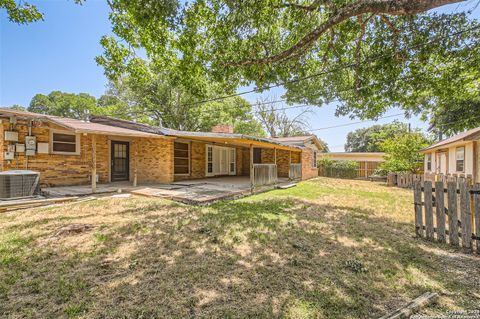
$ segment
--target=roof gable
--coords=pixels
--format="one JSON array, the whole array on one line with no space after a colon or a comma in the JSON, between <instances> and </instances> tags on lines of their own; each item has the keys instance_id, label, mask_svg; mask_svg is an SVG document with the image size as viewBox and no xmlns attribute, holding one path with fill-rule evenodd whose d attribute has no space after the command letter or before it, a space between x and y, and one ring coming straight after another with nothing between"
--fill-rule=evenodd
<instances>
[{"instance_id":1,"label":"roof gable","mask_svg":"<svg viewBox=\"0 0 480 319\"><path fill-rule=\"evenodd\" d=\"M480 127L476 127L478 128L471 129L453 136L444 140L438 142L428 147L421 150L422 151L426 151L436 149L442 147L461 141L474 139L480 137Z\"/></svg>"},{"instance_id":2,"label":"roof gable","mask_svg":"<svg viewBox=\"0 0 480 319\"><path fill-rule=\"evenodd\" d=\"M306 147L308 144L310 142L316 145L319 150L322 150L324 147L316 135L306 135L302 136L280 137L275 138L273 139L286 144L291 145L295 145L303 147Z\"/></svg>"},{"instance_id":3,"label":"roof gable","mask_svg":"<svg viewBox=\"0 0 480 319\"><path fill-rule=\"evenodd\" d=\"M108 134L122 136L150 137L155 138L160 137L159 134L131 129L122 127L118 127L97 123L75 119L29 112L0 108L0 115L11 117L14 116L19 118L39 120L55 124L66 129L79 133Z\"/></svg>"}]
</instances>

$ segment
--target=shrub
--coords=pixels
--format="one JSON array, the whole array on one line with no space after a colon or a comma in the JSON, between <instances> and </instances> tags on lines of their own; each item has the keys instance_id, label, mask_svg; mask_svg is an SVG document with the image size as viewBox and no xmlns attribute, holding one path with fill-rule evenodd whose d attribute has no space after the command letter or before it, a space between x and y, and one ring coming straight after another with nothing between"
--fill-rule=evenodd
<instances>
[{"instance_id":1,"label":"shrub","mask_svg":"<svg viewBox=\"0 0 480 319\"><path fill-rule=\"evenodd\" d=\"M357 170L359 166L357 162L348 160L342 161L335 161L328 158L322 158L318 163L319 169L319 173L321 176L341 178L357 178Z\"/></svg>"},{"instance_id":2,"label":"shrub","mask_svg":"<svg viewBox=\"0 0 480 319\"><path fill-rule=\"evenodd\" d=\"M429 142L424 135L418 132L413 133L399 134L392 138L384 141L381 145L382 150L386 153L385 158L385 162L381 164L380 168L388 172L404 172L417 173L423 162L423 155L419 153L419 150L429 145Z\"/></svg>"}]
</instances>

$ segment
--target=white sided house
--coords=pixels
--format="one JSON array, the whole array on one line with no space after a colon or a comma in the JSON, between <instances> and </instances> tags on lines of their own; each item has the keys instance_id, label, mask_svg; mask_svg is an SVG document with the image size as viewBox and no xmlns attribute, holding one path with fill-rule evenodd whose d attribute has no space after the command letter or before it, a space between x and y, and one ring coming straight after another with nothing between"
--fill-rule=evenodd
<instances>
[{"instance_id":1,"label":"white sided house","mask_svg":"<svg viewBox=\"0 0 480 319\"><path fill-rule=\"evenodd\" d=\"M451 176L462 176L472 178L474 182L480 183L480 126L436 143L420 151L424 156L424 169L426 177L434 175Z\"/></svg>"}]
</instances>

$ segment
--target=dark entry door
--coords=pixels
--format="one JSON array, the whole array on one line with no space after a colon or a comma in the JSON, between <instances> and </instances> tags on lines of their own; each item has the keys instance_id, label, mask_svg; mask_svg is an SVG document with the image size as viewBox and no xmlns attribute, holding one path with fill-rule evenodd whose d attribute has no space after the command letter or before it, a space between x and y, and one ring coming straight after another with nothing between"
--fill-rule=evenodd
<instances>
[{"instance_id":1,"label":"dark entry door","mask_svg":"<svg viewBox=\"0 0 480 319\"><path fill-rule=\"evenodd\" d=\"M111 181L129 181L129 143L120 141L111 141Z\"/></svg>"},{"instance_id":2,"label":"dark entry door","mask_svg":"<svg viewBox=\"0 0 480 319\"><path fill-rule=\"evenodd\" d=\"M260 164L261 162L261 153L262 149L260 148L254 148L253 151L253 163L256 164Z\"/></svg>"}]
</instances>

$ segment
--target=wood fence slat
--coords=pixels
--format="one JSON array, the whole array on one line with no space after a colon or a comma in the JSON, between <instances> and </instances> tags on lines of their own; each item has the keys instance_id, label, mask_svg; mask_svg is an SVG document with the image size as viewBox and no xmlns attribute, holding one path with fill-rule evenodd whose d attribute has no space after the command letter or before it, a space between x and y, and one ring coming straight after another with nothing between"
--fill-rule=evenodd
<instances>
[{"instance_id":1,"label":"wood fence slat","mask_svg":"<svg viewBox=\"0 0 480 319\"><path fill-rule=\"evenodd\" d=\"M435 203L436 209L436 216L437 236L437 240L441 242L446 242L445 233L445 224L446 220L444 210L444 186L443 181L436 181L435 184L435 193L436 199Z\"/></svg>"},{"instance_id":2,"label":"wood fence slat","mask_svg":"<svg viewBox=\"0 0 480 319\"><path fill-rule=\"evenodd\" d=\"M417 181L414 185L414 194L415 216L415 231L417 236L422 237L423 233L422 202L422 195L421 184Z\"/></svg>"},{"instance_id":3,"label":"wood fence slat","mask_svg":"<svg viewBox=\"0 0 480 319\"><path fill-rule=\"evenodd\" d=\"M427 181L424 185L424 191L425 213L426 236L427 239L434 239L433 213L432 196L432 183L431 181Z\"/></svg>"},{"instance_id":4,"label":"wood fence slat","mask_svg":"<svg viewBox=\"0 0 480 319\"><path fill-rule=\"evenodd\" d=\"M458 226L457 203L457 198L456 194L457 184L455 181L450 180L447 184L448 194L448 215L449 233L449 237L450 245L458 246L459 242L458 231Z\"/></svg>"},{"instance_id":5,"label":"wood fence slat","mask_svg":"<svg viewBox=\"0 0 480 319\"><path fill-rule=\"evenodd\" d=\"M474 194L474 205L475 231L476 239L477 237L476 244L476 254L480 254L480 205L480 194Z\"/></svg>"},{"instance_id":6,"label":"wood fence slat","mask_svg":"<svg viewBox=\"0 0 480 319\"><path fill-rule=\"evenodd\" d=\"M462 177L459 179L460 197L460 219L461 223L462 243L463 248L471 248L471 236L472 232L471 221L470 196L469 190L470 188L468 184L466 179Z\"/></svg>"}]
</instances>

